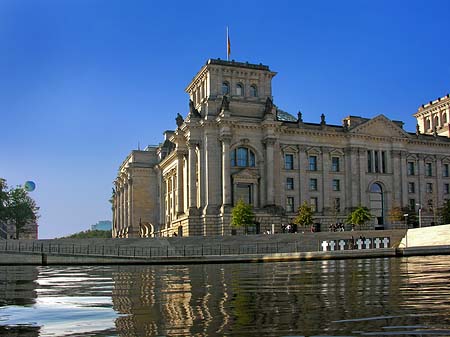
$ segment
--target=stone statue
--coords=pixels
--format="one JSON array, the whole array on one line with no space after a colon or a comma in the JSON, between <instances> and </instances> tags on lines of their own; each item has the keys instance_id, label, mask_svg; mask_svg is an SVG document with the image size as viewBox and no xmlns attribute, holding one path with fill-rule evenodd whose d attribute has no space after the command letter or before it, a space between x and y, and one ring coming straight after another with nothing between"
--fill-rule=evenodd
<instances>
[{"instance_id":1,"label":"stone statue","mask_svg":"<svg viewBox=\"0 0 450 337\"><path fill-rule=\"evenodd\" d=\"M224 94L221 105L221 110L229 110L229 106L230 102L227 96L225 95Z\"/></svg>"},{"instance_id":2,"label":"stone statue","mask_svg":"<svg viewBox=\"0 0 450 337\"><path fill-rule=\"evenodd\" d=\"M269 97L267 97L265 105L265 114L269 114L272 113L273 106L273 102L271 98Z\"/></svg>"},{"instance_id":3,"label":"stone statue","mask_svg":"<svg viewBox=\"0 0 450 337\"><path fill-rule=\"evenodd\" d=\"M302 112L300 111L298 111L298 115L297 113L298 117L297 122L299 123L303 122L302 116Z\"/></svg>"},{"instance_id":4,"label":"stone statue","mask_svg":"<svg viewBox=\"0 0 450 337\"><path fill-rule=\"evenodd\" d=\"M180 113L177 113L176 122L177 126L180 127L181 127L184 122L184 120Z\"/></svg>"},{"instance_id":5,"label":"stone statue","mask_svg":"<svg viewBox=\"0 0 450 337\"><path fill-rule=\"evenodd\" d=\"M419 124L416 124L416 135L420 135L420 129Z\"/></svg>"},{"instance_id":6,"label":"stone statue","mask_svg":"<svg viewBox=\"0 0 450 337\"><path fill-rule=\"evenodd\" d=\"M322 113L320 117L321 117L321 122L320 123L321 125L325 125L326 123L325 119L325 115Z\"/></svg>"},{"instance_id":7,"label":"stone statue","mask_svg":"<svg viewBox=\"0 0 450 337\"><path fill-rule=\"evenodd\" d=\"M348 120L343 120L343 127L344 131L348 131Z\"/></svg>"},{"instance_id":8,"label":"stone statue","mask_svg":"<svg viewBox=\"0 0 450 337\"><path fill-rule=\"evenodd\" d=\"M191 99L189 102L189 111L190 109L189 116L192 117L201 117L201 115L195 107L194 103Z\"/></svg>"}]
</instances>

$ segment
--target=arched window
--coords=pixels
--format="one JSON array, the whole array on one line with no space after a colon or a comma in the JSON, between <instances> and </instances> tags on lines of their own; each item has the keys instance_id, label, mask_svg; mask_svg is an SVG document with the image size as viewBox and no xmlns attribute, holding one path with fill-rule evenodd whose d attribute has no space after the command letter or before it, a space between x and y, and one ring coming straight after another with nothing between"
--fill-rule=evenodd
<instances>
[{"instance_id":1,"label":"arched window","mask_svg":"<svg viewBox=\"0 0 450 337\"><path fill-rule=\"evenodd\" d=\"M256 85L251 85L250 88L250 96L252 97L256 97L258 96L257 87Z\"/></svg>"},{"instance_id":2,"label":"arched window","mask_svg":"<svg viewBox=\"0 0 450 337\"><path fill-rule=\"evenodd\" d=\"M445 123L446 125L447 121L447 115L448 114L444 113L443 112L441 120L442 122L443 127Z\"/></svg>"},{"instance_id":3,"label":"arched window","mask_svg":"<svg viewBox=\"0 0 450 337\"><path fill-rule=\"evenodd\" d=\"M378 226L384 224L384 196L382 186L378 183L374 183L370 186L369 203L370 213L374 216L376 217L377 222Z\"/></svg>"},{"instance_id":4,"label":"arched window","mask_svg":"<svg viewBox=\"0 0 450 337\"><path fill-rule=\"evenodd\" d=\"M439 127L439 118L437 115L434 120L435 124L433 124L437 127Z\"/></svg>"},{"instance_id":5,"label":"arched window","mask_svg":"<svg viewBox=\"0 0 450 337\"><path fill-rule=\"evenodd\" d=\"M239 96L243 96L244 94L244 92L243 85L239 83L236 86L236 95Z\"/></svg>"},{"instance_id":6,"label":"arched window","mask_svg":"<svg viewBox=\"0 0 450 337\"><path fill-rule=\"evenodd\" d=\"M425 122L425 129L428 130L432 127L431 126L430 120L428 117Z\"/></svg>"},{"instance_id":7,"label":"arched window","mask_svg":"<svg viewBox=\"0 0 450 337\"><path fill-rule=\"evenodd\" d=\"M254 152L247 148L243 147L238 147L231 152L231 166L234 167L255 167L255 156Z\"/></svg>"},{"instance_id":8,"label":"arched window","mask_svg":"<svg viewBox=\"0 0 450 337\"><path fill-rule=\"evenodd\" d=\"M222 95L226 95L229 94L229 86L228 82L223 82L222 85Z\"/></svg>"}]
</instances>

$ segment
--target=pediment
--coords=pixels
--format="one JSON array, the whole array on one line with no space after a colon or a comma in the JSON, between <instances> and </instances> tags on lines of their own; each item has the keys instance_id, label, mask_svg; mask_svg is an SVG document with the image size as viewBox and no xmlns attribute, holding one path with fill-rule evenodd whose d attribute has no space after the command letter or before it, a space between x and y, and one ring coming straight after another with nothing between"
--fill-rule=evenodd
<instances>
[{"instance_id":1,"label":"pediment","mask_svg":"<svg viewBox=\"0 0 450 337\"><path fill-rule=\"evenodd\" d=\"M307 149L306 152L309 155L320 155L321 153L321 152L320 148L315 147L311 147Z\"/></svg>"},{"instance_id":2,"label":"pediment","mask_svg":"<svg viewBox=\"0 0 450 337\"><path fill-rule=\"evenodd\" d=\"M408 138L408 135L403 129L383 115L378 115L378 116L363 123L349 130L350 133L358 134L362 134L381 137L393 137Z\"/></svg>"},{"instance_id":3,"label":"pediment","mask_svg":"<svg viewBox=\"0 0 450 337\"><path fill-rule=\"evenodd\" d=\"M285 153L297 153L298 151L298 147L293 145L287 145L282 147L282 151Z\"/></svg>"},{"instance_id":4,"label":"pediment","mask_svg":"<svg viewBox=\"0 0 450 337\"><path fill-rule=\"evenodd\" d=\"M234 181L251 182L257 181L260 177L257 169L253 169L245 168L231 175Z\"/></svg>"}]
</instances>

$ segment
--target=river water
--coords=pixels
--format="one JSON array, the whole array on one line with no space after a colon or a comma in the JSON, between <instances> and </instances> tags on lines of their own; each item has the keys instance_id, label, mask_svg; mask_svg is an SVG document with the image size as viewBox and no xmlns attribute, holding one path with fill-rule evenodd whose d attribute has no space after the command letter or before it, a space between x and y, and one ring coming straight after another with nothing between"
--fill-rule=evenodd
<instances>
[{"instance_id":1,"label":"river water","mask_svg":"<svg viewBox=\"0 0 450 337\"><path fill-rule=\"evenodd\" d=\"M45 267L23 266L0 266L0 336L450 336L450 262L447 256L422 257L246 264L175 265L167 266L51 266Z\"/></svg>"}]
</instances>

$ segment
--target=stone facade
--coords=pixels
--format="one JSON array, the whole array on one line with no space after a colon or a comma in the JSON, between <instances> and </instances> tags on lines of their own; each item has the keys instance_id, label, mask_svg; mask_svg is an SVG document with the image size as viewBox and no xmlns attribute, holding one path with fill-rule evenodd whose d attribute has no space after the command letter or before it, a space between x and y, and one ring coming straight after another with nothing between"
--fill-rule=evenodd
<instances>
[{"instance_id":1,"label":"stone facade","mask_svg":"<svg viewBox=\"0 0 450 337\"><path fill-rule=\"evenodd\" d=\"M155 236L230 235L231 208L240 198L253 205L260 232L291 222L299 205L306 201L315 209L315 221L325 224L344 221L351 210L360 205L368 207L374 216L368 227L392 227L388 216L394 207L410 207L412 213L421 208L421 219L424 225L436 220L436 210L449 195L450 138L417 129L414 133L404 131L402 121L393 121L382 115L371 119L354 116L344 117L342 125L328 125L323 114L318 123L305 123L300 112L297 118L281 110L273 103L271 80L276 75L268 66L211 59L204 65L186 89L190 98L189 111L184 119L179 113L176 119L177 130L165 132L164 142L141 151L133 151L121 166L115 183L113 233L114 237ZM448 96L446 106L440 112L448 120ZM416 115L420 127L424 106Z\"/></svg>"}]
</instances>

